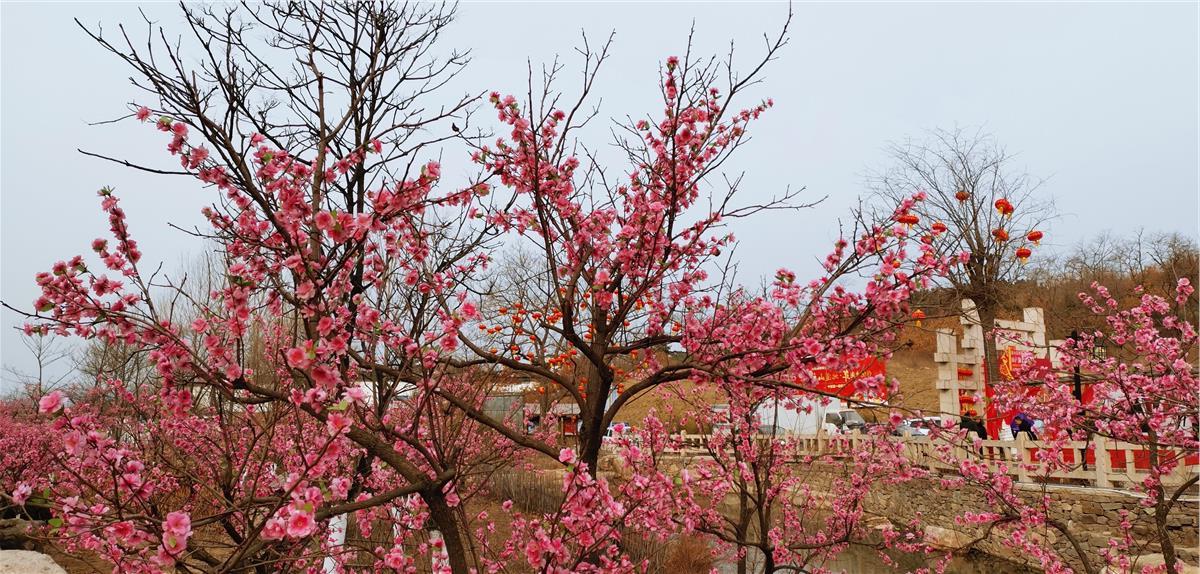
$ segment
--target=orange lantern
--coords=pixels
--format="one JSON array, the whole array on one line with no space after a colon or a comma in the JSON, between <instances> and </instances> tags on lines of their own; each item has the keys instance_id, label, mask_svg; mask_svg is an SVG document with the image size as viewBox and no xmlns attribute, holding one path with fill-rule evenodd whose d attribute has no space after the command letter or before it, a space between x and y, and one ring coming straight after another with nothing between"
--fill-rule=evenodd
<instances>
[{"instance_id":1,"label":"orange lantern","mask_svg":"<svg viewBox=\"0 0 1200 574\"><path fill-rule=\"evenodd\" d=\"M1011 216L1015 210L1012 204L1006 198L999 198L994 204L995 207L1000 214L1006 217Z\"/></svg>"},{"instance_id":2,"label":"orange lantern","mask_svg":"<svg viewBox=\"0 0 1200 574\"><path fill-rule=\"evenodd\" d=\"M992 231L992 235L996 240L1001 242L1009 240L1009 235L1007 231L1002 228L997 228Z\"/></svg>"},{"instance_id":3,"label":"orange lantern","mask_svg":"<svg viewBox=\"0 0 1200 574\"><path fill-rule=\"evenodd\" d=\"M960 202L965 202L970 199L970 193L965 190L961 189L955 193L955 198Z\"/></svg>"},{"instance_id":4,"label":"orange lantern","mask_svg":"<svg viewBox=\"0 0 1200 574\"><path fill-rule=\"evenodd\" d=\"M1027 239L1035 245L1039 245L1041 240L1044 236L1043 232L1036 230L1028 232Z\"/></svg>"},{"instance_id":5,"label":"orange lantern","mask_svg":"<svg viewBox=\"0 0 1200 574\"><path fill-rule=\"evenodd\" d=\"M1024 264L1032 254L1032 251L1026 247L1022 247L1017 249L1015 254L1019 261Z\"/></svg>"},{"instance_id":6,"label":"orange lantern","mask_svg":"<svg viewBox=\"0 0 1200 574\"><path fill-rule=\"evenodd\" d=\"M912 317L915 321L915 327L921 327L922 321L926 316L926 314L922 309L918 309L912 313Z\"/></svg>"}]
</instances>

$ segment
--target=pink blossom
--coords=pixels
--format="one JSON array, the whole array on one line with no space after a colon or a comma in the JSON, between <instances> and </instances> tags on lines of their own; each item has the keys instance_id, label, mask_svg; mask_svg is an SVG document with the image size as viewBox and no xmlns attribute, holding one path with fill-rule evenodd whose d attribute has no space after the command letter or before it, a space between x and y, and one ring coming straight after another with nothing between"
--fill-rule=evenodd
<instances>
[{"instance_id":1,"label":"pink blossom","mask_svg":"<svg viewBox=\"0 0 1200 574\"><path fill-rule=\"evenodd\" d=\"M479 315L477 307L473 303L469 302L464 302L461 308L464 317L468 319L476 319Z\"/></svg>"},{"instance_id":2,"label":"pink blossom","mask_svg":"<svg viewBox=\"0 0 1200 574\"><path fill-rule=\"evenodd\" d=\"M311 370L311 374L316 384L323 387L332 387L337 385L342 380L336 369L326 365L318 365Z\"/></svg>"},{"instance_id":3,"label":"pink blossom","mask_svg":"<svg viewBox=\"0 0 1200 574\"><path fill-rule=\"evenodd\" d=\"M330 434L335 435L341 434L348 430L352 425L352 419L341 412L332 412L327 419L327 424Z\"/></svg>"},{"instance_id":4,"label":"pink blossom","mask_svg":"<svg viewBox=\"0 0 1200 574\"><path fill-rule=\"evenodd\" d=\"M163 524L162 549L171 556L178 556L186 549L188 540L192 533L190 519L186 513L177 511L169 513Z\"/></svg>"},{"instance_id":5,"label":"pink blossom","mask_svg":"<svg viewBox=\"0 0 1200 574\"><path fill-rule=\"evenodd\" d=\"M32 489L30 485L26 483L20 483L11 495L12 501L19 506L24 506L24 505L32 493Z\"/></svg>"},{"instance_id":6,"label":"pink blossom","mask_svg":"<svg viewBox=\"0 0 1200 574\"><path fill-rule=\"evenodd\" d=\"M284 538L287 534L287 528L284 520L277 517L273 517L266 522L262 531L262 538L265 540L278 540Z\"/></svg>"},{"instance_id":7,"label":"pink blossom","mask_svg":"<svg viewBox=\"0 0 1200 574\"><path fill-rule=\"evenodd\" d=\"M54 391L42 397L39 401L39 412L43 414L55 413L61 410L64 405L64 394L60 391Z\"/></svg>"},{"instance_id":8,"label":"pink blossom","mask_svg":"<svg viewBox=\"0 0 1200 574\"><path fill-rule=\"evenodd\" d=\"M303 369L311 365L311 361L306 350L298 347L294 347L288 349L285 353L288 364L294 368Z\"/></svg>"},{"instance_id":9,"label":"pink blossom","mask_svg":"<svg viewBox=\"0 0 1200 574\"><path fill-rule=\"evenodd\" d=\"M335 477L330 484L330 489L334 496L340 499L347 498L351 484L350 479L345 477Z\"/></svg>"},{"instance_id":10,"label":"pink blossom","mask_svg":"<svg viewBox=\"0 0 1200 574\"><path fill-rule=\"evenodd\" d=\"M131 538L136 531L132 522L126 520L115 523L110 527L110 531L117 539L123 543L129 543Z\"/></svg>"},{"instance_id":11,"label":"pink blossom","mask_svg":"<svg viewBox=\"0 0 1200 574\"><path fill-rule=\"evenodd\" d=\"M365 404L366 400L366 391L362 385L356 385L345 388L344 397L348 400L355 404Z\"/></svg>"},{"instance_id":12,"label":"pink blossom","mask_svg":"<svg viewBox=\"0 0 1200 574\"><path fill-rule=\"evenodd\" d=\"M191 527L190 516L185 512L175 511L168 514L163 524L164 530L183 537L187 537L191 535Z\"/></svg>"},{"instance_id":13,"label":"pink blossom","mask_svg":"<svg viewBox=\"0 0 1200 574\"><path fill-rule=\"evenodd\" d=\"M332 214L326 211L322 211L315 214L314 223L318 229L325 231L332 229L335 224L335 219Z\"/></svg>"},{"instance_id":14,"label":"pink blossom","mask_svg":"<svg viewBox=\"0 0 1200 574\"><path fill-rule=\"evenodd\" d=\"M303 512L295 512L288 518L287 525L287 535L294 538L301 538L310 535L316 528L316 523L312 514Z\"/></svg>"}]
</instances>

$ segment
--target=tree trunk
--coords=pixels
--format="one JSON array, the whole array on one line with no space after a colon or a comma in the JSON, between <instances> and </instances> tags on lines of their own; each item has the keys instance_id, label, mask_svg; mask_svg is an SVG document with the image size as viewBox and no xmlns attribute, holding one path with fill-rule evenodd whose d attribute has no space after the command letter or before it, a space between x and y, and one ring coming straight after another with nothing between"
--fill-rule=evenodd
<instances>
[{"instance_id":1,"label":"tree trunk","mask_svg":"<svg viewBox=\"0 0 1200 574\"><path fill-rule=\"evenodd\" d=\"M578 429L578 434L580 449L579 458L580 462L587 464L587 471L593 477L597 477L598 467L598 460L603 441L603 437L607 430L603 425L605 404L607 400L606 390L601 381L599 371L593 365L586 369L588 383L586 387L588 394L580 409L580 419Z\"/></svg>"},{"instance_id":2,"label":"tree trunk","mask_svg":"<svg viewBox=\"0 0 1200 574\"><path fill-rule=\"evenodd\" d=\"M470 569L468 552L462 538L462 534L453 510L446 503L440 490L422 492L422 497L430 511L430 518L442 536L452 574L468 574Z\"/></svg>"},{"instance_id":3,"label":"tree trunk","mask_svg":"<svg viewBox=\"0 0 1200 574\"><path fill-rule=\"evenodd\" d=\"M1155 525L1167 573L1175 573L1178 557L1167 527L1171 504L1166 501L1166 490L1162 483L1162 477L1159 475L1157 484L1154 488L1155 510ZM1158 441L1157 433L1151 430L1149 434L1150 442L1153 446L1149 450L1150 463L1151 469L1159 469L1160 459L1157 445Z\"/></svg>"},{"instance_id":4,"label":"tree trunk","mask_svg":"<svg viewBox=\"0 0 1200 574\"><path fill-rule=\"evenodd\" d=\"M586 420L581 416L580 431L580 451L579 460L587 465L587 471L593 477L597 477L598 467L598 461L603 439L603 432L595 430L603 420L599 417L588 416Z\"/></svg>"},{"instance_id":5,"label":"tree trunk","mask_svg":"<svg viewBox=\"0 0 1200 574\"><path fill-rule=\"evenodd\" d=\"M739 492L738 521L735 531L737 541L742 547L747 549L738 560L738 574L748 574L748 560L749 556L748 535L748 526L750 513L748 506L748 497L743 487Z\"/></svg>"},{"instance_id":6,"label":"tree trunk","mask_svg":"<svg viewBox=\"0 0 1200 574\"><path fill-rule=\"evenodd\" d=\"M996 311L994 303L976 301L976 307L980 320L980 324L983 330L983 338L984 362L983 369L986 385L993 385L1001 379L998 366L998 356L997 341L992 332L995 327ZM983 411L979 413L986 425L986 415Z\"/></svg>"}]
</instances>

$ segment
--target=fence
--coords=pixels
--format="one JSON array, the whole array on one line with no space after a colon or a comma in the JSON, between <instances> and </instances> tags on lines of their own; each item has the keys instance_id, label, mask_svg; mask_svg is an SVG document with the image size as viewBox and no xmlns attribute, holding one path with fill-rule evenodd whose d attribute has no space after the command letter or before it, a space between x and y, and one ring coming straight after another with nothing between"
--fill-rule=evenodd
<instances>
[{"instance_id":1,"label":"fence","mask_svg":"<svg viewBox=\"0 0 1200 574\"><path fill-rule=\"evenodd\" d=\"M1140 445L1118 442L1098 435L1089 441L1070 441L1057 451L1060 460L1052 461L1047 458L1056 452L1049 442L1028 440L1023 435L1015 440L983 440L978 447L957 446L925 436L888 437L886 439L903 443L906 459L931 470L947 470L957 467L959 462L969 459L983 462L993 469L1001 469L1021 482L1056 482L1103 487L1127 487L1149 477L1151 451ZM844 434L788 435L787 440L794 446L796 458L813 457L837 458L854 451L865 442L881 438L855 432ZM1160 460L1180 460L1171 475L1162 477L1165 485L1180 485L1196 474L1198 467L1197 453L1159 448L1156 453ZM680 447L673 452L686 455L708 455L707 435L680 434Z\"/></svg>"}]
</instances>

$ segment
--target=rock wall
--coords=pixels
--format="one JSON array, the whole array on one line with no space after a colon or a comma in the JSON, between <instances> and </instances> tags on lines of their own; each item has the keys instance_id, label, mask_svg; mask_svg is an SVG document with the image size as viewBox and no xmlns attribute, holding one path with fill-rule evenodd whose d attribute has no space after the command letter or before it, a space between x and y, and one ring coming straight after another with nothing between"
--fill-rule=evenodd
<instances>
[{"instance_id":1,"label":"rock wall","mask_svg":"<svg viewBox=\"0 0 1200 574\"><path fill-rule=\"evenodd\" d=\"M1155 563L1155 554L1162 551L1155 540L1152 512L1140 505L1141 497L1128 491L1076 486L1018 483L1018 489L1031 498L1046 496L1051 500L1052 518L1062 523L1083 548L1093 566L1099 571L1105 564L1100 552L1109 546L1109 542L1122 536L1120 527L1122 511L1129 511L1139 559L1135 571ZM948 548L959 547L979 537L983 531L981 527L959 525L955 519L967 512L978 512L989 508L982 492L976 487L946 489L935 479L917 479L899 484L875 484L866 504L868 512L902 525L916 519L925 526L927 537L936 544ZM1194 494L1180 498L1168 520L1168 530L1178 555L1188 565L1185 574L1200 574L1199 562L1200 500ZM1002 534L996 532L974 546L979 552L1040 570L1040 564L1009 548ZM1047 527L1036 533L1050 543L1078 572L1082 572L1077 554L1068 540L1054 529ZM815 465L807 480L817 497L830 480L843 480L840 467L829 465ZM600 462L600 470L619 476L625 475L616 457L606 456ZM670 475L689 463L681 458L677 461L663 461Z\"/></svg>"},{"instance_id":2,"label":"rock wall","mask_svg":"<svg viewBox=\"0 0 1200 574\"><path fill-rule=\"evenodd\" d=\"M1154 539L1153 513L1140 505L1141 497L1129 492L1109 489L1056 485L1019 484L1018 488L1030 498L1049 497L1053 518L1067 526L1067 530L1080 542L1093 566L1099 569L1105 564L1100 552L1113 540L1121 537L1121 510L1129 512L1133 525L1132 532L1140 547L1138 555L1150 555L1162 551ZM918 518L926 525L929 537L951 547L971 540L983 532L981 528L958 525L955 518L969 511L978 511L987 507L981 492L976 488L946 489L933 480L922 479L894 485L876 485L868 501L868 510L878 513L895 522L905 522ZM1169 534L1180 557L1190 565L1196 565L1200 506L1195 495L1179 501L1168 519ZM1036 567L1027 556L1010 550L1000 536L994 535L976 545L978 549L991 555ZM1069 541L1054 528L1047 527L1037 532L1078 570L1080 564Z\"/></svg>"}]
</instances>

